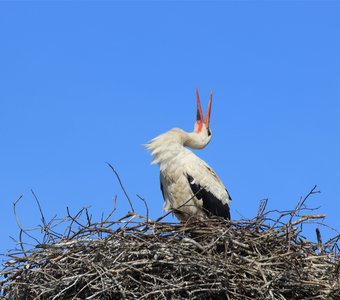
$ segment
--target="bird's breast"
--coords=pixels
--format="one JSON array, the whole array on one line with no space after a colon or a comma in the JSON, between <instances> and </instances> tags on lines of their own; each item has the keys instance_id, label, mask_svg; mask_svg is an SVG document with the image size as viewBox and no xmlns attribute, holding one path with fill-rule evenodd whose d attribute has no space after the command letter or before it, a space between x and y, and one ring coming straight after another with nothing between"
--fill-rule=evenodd
<instances>
[{"instance_id":1,"label":"bird's breast","mask_svg":"<svg viewBox=\"0 0 340 300\"><path fill-rule=\"evenodd\" d=\"M190 154L183 153L172 160L167 162L166 164L160 165L162 182L162 187L164 192L165 202L165 210L172 208L180 208L180 210L185 212L189 215L196 215L201 214L202 201L194 197L187 178L187 172L194 168L190 165L193 163L190 158Z\"/></svg>"}]
</instances>

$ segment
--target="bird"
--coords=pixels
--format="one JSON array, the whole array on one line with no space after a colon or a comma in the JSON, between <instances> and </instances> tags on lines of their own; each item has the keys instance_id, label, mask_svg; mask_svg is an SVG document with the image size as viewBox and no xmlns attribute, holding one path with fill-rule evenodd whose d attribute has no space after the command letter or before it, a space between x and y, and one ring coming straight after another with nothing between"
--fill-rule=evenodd
<instances>
[{"instance_id":1,"label":"bird","mask_svg":"<svg viewBox=\"0 0 340 300\"><path fill-rule=\"evenodd\" d=\"M210 166L187 148L198 149L202 149L208 145L212 137L212 133L210 127L210 117L213 95L211 90L206 116L203 116L198 87L196 89L197 110L195 126L193 132L187 132L179 128L174 128L154 138L145 145L147 149L153 157L151 164L158 164L160 171L160 186L164 201L163 209L167 211L171 210L180 222L185 222L193 218L204 219L214 217L219 217L230 221L230 210L229 205L232 200L228 191L218 176Z\"/></svg>"}]
</instances>

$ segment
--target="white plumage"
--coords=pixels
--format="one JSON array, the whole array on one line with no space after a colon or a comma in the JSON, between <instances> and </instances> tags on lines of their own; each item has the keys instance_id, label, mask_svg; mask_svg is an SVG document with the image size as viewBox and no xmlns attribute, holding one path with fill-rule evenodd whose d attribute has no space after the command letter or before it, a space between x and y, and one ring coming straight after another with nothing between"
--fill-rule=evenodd
<instances>
[{"instance_id":1,"label":"white plumage","mask_svg":"<svg viewBox=\"0 0 340 300\"><path fill-rule=\"evenodd\" d=\"M198 90L197 91L197 117L194 132L189 133L177 128L172 129L165 133L160 135L149 142L146 146L153 156L154 154L153 164L159 164L160 170L160 179L162 192L164 199L164 210L174 209L174 213L181 221L185 221L191 216L204 217L213 215L225 218L230 220L229 204L231 200L228 192L219 178L209 165L202 160L186 147L197 149L202 149L210 142L211 136L211 132L209 126L210 115L212 100L212 93L210 96L206 118L203 117Z\"/></svg>"}]
</instances>

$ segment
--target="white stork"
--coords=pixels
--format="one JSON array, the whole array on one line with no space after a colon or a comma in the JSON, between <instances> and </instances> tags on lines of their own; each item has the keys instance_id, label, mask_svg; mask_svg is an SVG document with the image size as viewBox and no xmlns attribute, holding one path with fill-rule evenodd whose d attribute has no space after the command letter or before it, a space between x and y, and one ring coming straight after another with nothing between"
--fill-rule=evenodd
<instances>
[{"instance_id":1,"label":"white stork","mask_svg":"<svg viewBox=\"0 0 340 300\"><path fill-rule=\"evenodd\" d=\"M164 210L168 210L173 209L176 216L180 221L186 221L191 216L201 217L216 216L230 219L230 214L229 205L231 198L225 187L219 178L209 165L202 160L186 147L197 149L203 149L210 141L212 136L209 126L210 116L212 101L212 93L211 91L206 117L203 116L198 89L196 89L197 105L197 116L194 131L189 133L178 128L174 128L158 136L145 145L154 157L152 164L159 164L160 170L160 183L164 201Z\"/></svg>"}]
</instances>

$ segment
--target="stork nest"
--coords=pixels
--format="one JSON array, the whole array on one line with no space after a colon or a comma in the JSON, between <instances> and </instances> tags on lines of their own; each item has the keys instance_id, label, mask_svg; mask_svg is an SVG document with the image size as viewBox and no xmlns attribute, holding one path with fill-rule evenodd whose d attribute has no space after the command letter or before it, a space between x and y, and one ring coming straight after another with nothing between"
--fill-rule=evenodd
<instances>
[{"instance_id":1,"label":"stork nest","mask_svg":"<svg viewBox=\"0 0 340 300\"><path fill-rule=\"evenodd\" d=\"M55 226L56 218L47 224L42 215L43 243L37 243L26 251L22 238L25 234L35 238L30 232L20 229L19 248L8 253L1 272L2 278L0 282L0 298L5 299L340 299L340 284L339 235L327 242L322 243L319 229L316 243L306 240L301 233L303 225L324 217L324 215L306 214L305 200L316 192L314 188L306 197L301 199L293 210L283 212L265 211L266 201L262 202L257 215L254 219L228 222L220 219L192 220L184 225L164 222L162 217L154 221L132 212L117 220L111 220L114 211L104 220L93 223L87 209L82 210L73 217L69 213L62 223L67 225L63 234L56 233Z\"/></svg>"}]
</instances>

